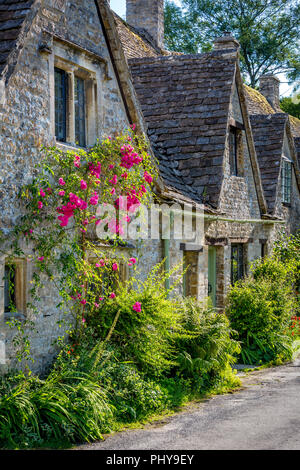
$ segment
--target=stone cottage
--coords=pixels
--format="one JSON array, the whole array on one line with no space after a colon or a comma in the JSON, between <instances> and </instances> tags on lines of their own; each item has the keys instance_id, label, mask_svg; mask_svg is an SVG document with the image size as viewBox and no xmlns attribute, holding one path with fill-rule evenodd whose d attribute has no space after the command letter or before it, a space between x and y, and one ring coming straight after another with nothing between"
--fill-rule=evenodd
<instances>
[{"instance_id":1,"label":"stone cottage","mask_svg":"<svg viewBox=\"0 0 300 470\"><path fill-rule=\"evenodd\" d=\"M171 240L169 250L174 264L181 260L190 266L183 287L184 293L202 298L209 294L214 305L221 309L224 305L224 297L229 286L247 272L252 261L270 251L276 234L284 225L284 219L270 210L262 182L247 105L247 94L241 78L239 66L239 43L229 35L216 39L212 53L191 55L171 54L163 49L162 33L163 25L163 6L161 1L151 1L151 12L149 16L150 3L127 0L127 22L114 15L119 34L133 77L135 87L148 128L148 133L153 150L160 163L160 171L165 185L162 197L177 198L187 198L205 206L204 242L202 247L191 246Z\"/></svg>"},{"instance_id":2,"label":"stone cottage","mask_svg":"<svg viewBox=\"0 0 300 470\"><path fill-rule=\"evenodd\" d=\"M151 267L164 259L167 271L180 262L189 269L177 288L179 293L203 298L209 295L216 308L223 309L225 295L230 285L248 272L251 261L269 252L276 235L287 219L291 227L296 227L295 204L281 208L281 188L288 194L286 183L278 182L282 171L274 173L276 192L269 195L268 176L264 179L263 166L266 156L254 129L251 114L278 114L261 94L257 95L272 112L252 112L257 105L242 82L239 65L239 44L230 34L216 40L213 51L206 54L186 55L165 51L163 44L163 0L127 0L127 23L112 13L106 0L4 0L0 5L0 143L1 151L0 170L0 227L7 239L20 214L16 196L18 189L32 178L33 166L39 160L40 145L56 145L63 149L76 150L76 141L82 147L92 146L97 138L122 130L134 122L140 132L148 134L152 152L159 162L160 176L156 187L157 201L180 206L186 204L202 211L203 230L196 233L194 240L157 237L132 250L139 255L141 275L145 276ZM35 359L35 370L42 370L55 354L52 342L61 332L57 324L60 314L55 307L58 299L48 286L41 294L40 314L36 320L36 333L31 334L32 351ZM276 160L280 169L287 160L293 167L291 180L294 186L289 195L299 199L297 187L299 175L292 138L294 129L287 116L283 113L280 118L280 137L276 143ZM35 268L24 259L15 259L15 301L19 320L27 319L28 287ZM7 308L7 284L5 280L6 259L2 254L0 262L0 344L6 344L6 365L13 364L12 332L4 323L11 314Z\"/></svg>"},{"instance_id":3,"label":"stone cottage","mask_svg":"<svg viewBox=\"0 0 300 470\"><path fill-rule=\"evenodd\" d=\"M30 283L34 270L33 263L23 258L15 259L14 282L14 301L18 314L9 312L9 302L6 257L3 253L9 251L9 236L21 212L16 196L21 186L32 180L34 165L38 162L41 146L56 145L65 150L76 150L75 141L82 147L93 145L97 138L121 131L134 121L141 132L145 132L141 115L122 48L119 43L113 18L106 2L90 0L14 0L0 1L0 147L1 151L0 166L0 229L6 240L0 254L0 349L2 354L5 344L7 365L13 355L12 341L15 331L5 324L8 318L31 319L28 310ZM36 333L30 333L32 352L35 359L34 369L41 371L55 353L51 343L62 332L56 323L61 317L55 306L58 302L55 293L48 287L41 292L40 314L36 320ZM0 362L5 363L5 359L1 353Z\"/></svg>"}]
</instances>

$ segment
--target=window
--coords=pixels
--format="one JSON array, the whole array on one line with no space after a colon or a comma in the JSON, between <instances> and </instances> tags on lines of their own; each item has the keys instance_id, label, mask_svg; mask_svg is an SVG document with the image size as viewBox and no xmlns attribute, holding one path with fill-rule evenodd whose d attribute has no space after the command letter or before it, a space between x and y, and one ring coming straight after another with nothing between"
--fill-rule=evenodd
<instances>
[{"instance_id":1,"label":"window","mask_svg":"<svg viewBox=\"0 0 300 470\"><path fill-rule=\"evenodd\" d=\"M62 142L66 142L67 138L67 128L66 124L67 120L67 87L68 83L66 71L56 68L55 69L55 135L57 139Z\"/></svg>"},{"instance_id":2,"label":"window","mask_svg":"<svg viewBox=\"0 0 300 470\"><path fill-rule=\"evenodd\" d=\"M82 147L86 147L86 128L85 107L85 85L84 80L78 77L75 77L75 141Z\"/></svg>"},{"instance_id":3,"label":"window","mask_svg":"<svg viewBox=\"0 0 300 470\"><path fill-rule=\"evenodd\" d=\"M229 140L229 146L230 164L231 174L237 176L238 174L238 129L234 128L235 127L230 127Z\"/></svg>"},{"instance_id":4,"label":"window","mask_svg":"<svg viewBox=\"0 0 300 470\"><path fill-rule=\"evenodd\" d=\"M94 98L93 81L88 79L88 72L78 69L70 72L55 66L54 75L55 86L54 90L55 124L55 138L60 142L83 147L87 147L87 127L88 121L87 117L90 112L89 121L95 121L95 107ZM93 126L90 122L90 132ZM95 144L94 140L91 144Z\"/></svg>"},{"instance_id":5,"label":"window","mask_svg":"<svg viewBox=\"0 0 300 470\"><path fill-rule=\"evenodd\" d=\"M266 257L267 253L267 243L265 242L261 242L261 256L262 258Z\"/></svg>"},{"instance_id":6,"label":"window","mask_svg":"<svg viewBox=\"0 0 300 470\"><path fill-rule=\"evenodd\" d=\"M283 160L282 165L282 172L281 176L282 180L282 202L285 203L290 204L291 202L291 194L292 174L292 165L291 161Z\"/></svg>"},{"instance_id":7,"label":"window","mask_svg":"<svg viewBox=\"0 0 300 470\"><path fill-rule=\"evenodd\" d=\"M15 281L16 273L15 266L13 265L5 265L4 286L4 312L6 313L14 311L16 311L15 287Z\"/></svg>"},{"instance_id":8,"label":"window","mask_svg":"<svg viewBox=\"0 0 300 470\"><path fill-rule=\"evenodd\" d=\"M184 251L183 258L184 256L184 269L186 269L184 276L184 283L183 288L185 297L186 296L198 297L198 263L199 251Z\"/></svg>"},{"instance_id":9,"label":"window","mask_svg":"<svg viewBox=\"0 0 300 470\"><path fill-rule=\"evenodd\" d=\"M244 245L242 244L232 244L231 247L231 283L233 284L244 277L245 272L244 259Z\"/></svg>"},{"instance_id":10,"label":"window","mask_svg":"<svg viewBox=\"0 0 300 470\"><path fill-rule=\"evenodd\" d=\"M4 313L6 314L21 315L26 313L26 265L24 260L20 259L17 259L12 262L5 263L4 272Z\"/></svg>"}]
</instances>

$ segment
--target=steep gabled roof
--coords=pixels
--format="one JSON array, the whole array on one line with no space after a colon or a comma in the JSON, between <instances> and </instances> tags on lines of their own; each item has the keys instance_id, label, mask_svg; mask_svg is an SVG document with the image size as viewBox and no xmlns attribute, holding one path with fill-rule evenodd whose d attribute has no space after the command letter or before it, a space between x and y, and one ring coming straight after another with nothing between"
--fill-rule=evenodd
<instances>
[{"instance_id":1,"label":"steep gabled roof","mask_svg":"<svg viewBox=\"0 0 300 470\"><path fill-rule=\"evenodd\" d=\"M21 33L24 22L30 10L34 0L0 0L0 77L3 72L8 61L10 54L14 51L19 37Z\"/></svg>"},{"instance_id":2,"label":"steep gabled roof","mask_svg":"<svg viewBox=\"0 0 300 470\"><path fill-rule=\"evenodd\" d=\"M248 110L250 115L266 115L275 114L277 111L274 110L267 100L259 91L252 88L246 85L245 84L244 88L247 101ZM293 116L289 115L288 114L290 122L292 134L295 137L300 137L300 120ZM279 110L279 114L280 113L286 114L284 112Z\"/></svg>"},{"instance_id":3,"label":"steep gabled roof","mask_svg":"<svg viewBox=\"0 0 300 470\"><path fill-rule=\"evenodd\" d=\"M300 191L300 185L299 170L294 145L294 140L292 136L290 123L288 114L279 112L281 113L251 115L250 117L255 146L258 159L265 196L268 206L269 212L273 213L276 205L277 187L280 174L281 162L283 151L284 138L286 134L290 146L291 156L294 162L294 168L298 185Z\"/></svg>"},{"instance_id":4,"label":"steep gabled roof","mask_svg":"<svg viewBox=\"0 0 300 470\"><path fill-rule=\"evenodd\" d=\"M273 114L258 114L250 116L251 123L255 146L258 159L265 196L268 206L269 212L273 213L275 207L276 201L277 186L279 175L283 147L285 126L289 115L282 113L275 113Z\"/></svg>"},{"instance_id":5,"label":"steep gabled roof","mask_svg":"<svg viewBox=\"0 0 300 470\"><path fill-rule=\"evenodd\" d=\"M129 60L135 86L149 130L148 134L156 156L159 161L161 173L166 184L196 201L207 202L213 207L217 207L223 176L223 159L228 121L229 107L237 60L236 51L228 50L204 54L146 58Z\"/></svg>"}]
</instances>

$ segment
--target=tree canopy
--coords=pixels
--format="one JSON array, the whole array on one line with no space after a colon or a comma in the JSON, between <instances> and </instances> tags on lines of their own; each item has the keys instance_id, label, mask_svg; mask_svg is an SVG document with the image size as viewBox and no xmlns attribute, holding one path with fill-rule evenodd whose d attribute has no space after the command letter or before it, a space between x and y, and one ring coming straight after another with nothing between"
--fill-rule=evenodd
<instances>
[{"instance_id":1,"label":"tree canopy","mask_svg":"<svg viewBox=\"0 0 300 470\"><path fill-rule=\"evenodd\" d=\"M285 112L299 119L300 119L300 93L297 97L297 99L293 100L294 99L290 97L286 97L281 100L280 105L281 109Z\"/></svg>"},{"instance_id":2,"label":"tree canopy","mask_svg":"<svg viewBox=\"0 0 300 470\"><path fill-rule=\"evenodd\" d=\"M241 44L241 66L245 79L254 88L260 76L267 73L285 73L292 82L300 76L300 0L182 0L182 8L175 5L171 0L167 0L165 8L165 35L166 47L171 50L192 53L204 52L211 49L215 38L223 35L225 31L230 31Z\"/></svg>"}]
</instances>

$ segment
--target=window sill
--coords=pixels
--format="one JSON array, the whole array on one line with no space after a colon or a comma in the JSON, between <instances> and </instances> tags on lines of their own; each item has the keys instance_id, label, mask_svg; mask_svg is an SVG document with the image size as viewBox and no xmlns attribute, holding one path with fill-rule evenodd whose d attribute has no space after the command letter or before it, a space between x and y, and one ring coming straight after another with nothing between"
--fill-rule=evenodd
<instances>
[{"instance_id":1,"label":"window sill","mask_svg":"<svg viewBox=\"0 0 300 470\"><path fill-rule=\"evenodd\" d=\"M67 151L78 153L79 150L87 151L87 147L80 147L73 144L71 144L64 142L56 141L56 147L66 152Z\"/></svg>"}]
</instances>

